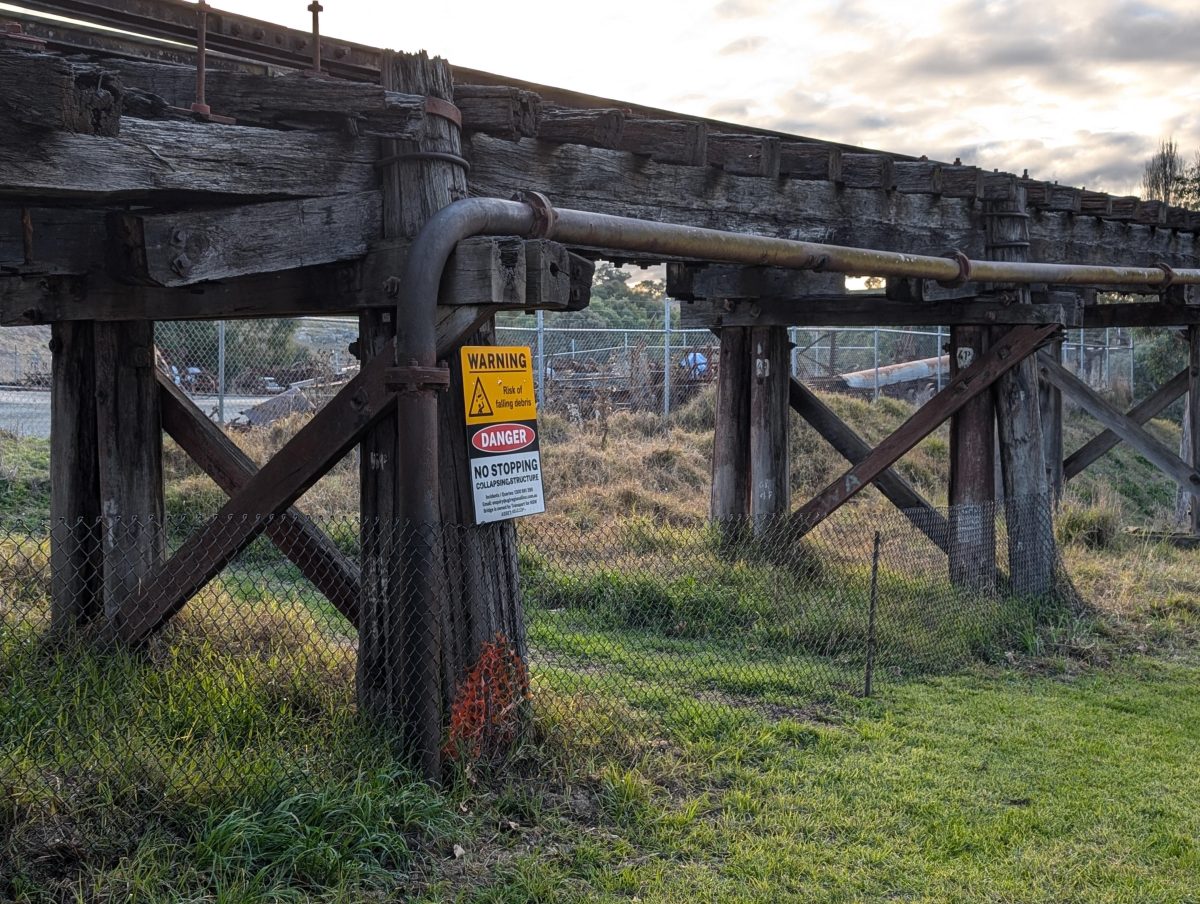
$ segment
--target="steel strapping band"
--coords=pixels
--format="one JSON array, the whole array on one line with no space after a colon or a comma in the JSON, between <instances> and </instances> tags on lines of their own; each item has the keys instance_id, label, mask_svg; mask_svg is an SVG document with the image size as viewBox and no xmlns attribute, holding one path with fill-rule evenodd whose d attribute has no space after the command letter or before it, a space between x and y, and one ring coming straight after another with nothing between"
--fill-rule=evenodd
<instances>
[{"instance_id":1,"label":"steel strapping band","mask_svg":"<svg viewBox=\"0 0 1200 904\"><path fill-rule=\"evenodd\" d=\"M424 101L424 108L426 113L448 120L461 129L462 125L462 118L460 109L454 104L449 101L433 96L425 96Z\"/></svg>"},{"instance_id":2,"label":"steel strapping band","mask_svg":"<svg viewBox=\"0 0 1200 904\"><path fill-rule=\"evenodd\" d=\"M378 168L397 162L412 160L430 160L447 162L462 167L465 171L469 172L471 168L470 162L458 155L447 152L429 151L414 151L385 156L377 160L374 165Z\"/></svg>"}]
</instances>

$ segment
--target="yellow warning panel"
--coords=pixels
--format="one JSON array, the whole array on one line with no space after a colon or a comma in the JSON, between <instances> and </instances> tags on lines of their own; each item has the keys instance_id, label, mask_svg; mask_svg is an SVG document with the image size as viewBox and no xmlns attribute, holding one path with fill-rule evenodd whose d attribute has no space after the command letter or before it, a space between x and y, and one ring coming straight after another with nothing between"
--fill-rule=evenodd
<instances>
[{"instance_id":1,"label":"yellow warning panel","mask_svg":"<svg viewBox=\"0 0 1200 904\"><path fill-rule=\"evenodd\" d=\"M461 356L466 423L470 425L516 421L536 420L536 405L531 350L527 347L465 346L461 350Z\"/></svg>"}]
</instances>

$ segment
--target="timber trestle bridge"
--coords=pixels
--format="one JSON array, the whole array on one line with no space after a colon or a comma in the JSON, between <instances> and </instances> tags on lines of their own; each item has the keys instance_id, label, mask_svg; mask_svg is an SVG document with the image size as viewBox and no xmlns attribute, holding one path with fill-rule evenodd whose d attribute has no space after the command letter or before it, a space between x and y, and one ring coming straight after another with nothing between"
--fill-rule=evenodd
<instances>
[{"instance_id":1,"label":"timber trestle bridge","mask_svg":"<svg viewBox=\"0 0 1200 904\"><path fill-rule=\"evenodd\" d=\"M0 34L0 324L52 326L52 521L81 527L52 546L52 619L55 629L93 628L122 644L141 644L263 532L358 629L358 699L362 710L400 729L424 774L438 777L445 710L458 678L495 633L524 637L512 522L476 526L465 541L433 548L432 526L472 522L464 446L458 346L485 341L497 311L573 311L587 306L594 260L667 264L668 294L683 301L684 325L712 329L720 344L711 516L809 529L872 483L945 552L952 581L978 587L997 582L996 540L987 507L997 499L997 454L1004 498L1033 497L1048 511L1067 481L1119 441L1129 444L1192 495L1191 526L1200 525L1200 212L1017 176L706 120L454 67L440 59L366 47L320 35L317 7L309 33L178 0L28 1ZM316 315L357 315L359 374L260 469L155 366L155 321ZM950 381L889 438L872 448L788 371L788 326L949 326ZM1190 365L1127 414L1060 366L1062 328L1115 326L1183 330ZM355 562L292 505L351 448L362 449L360 520L404 538L366 538ZM230 496L217 518L168 555L163 530L162 433L170 435ZM786 428L793 410L847 459L848 471L817 496L792 509ZM947 419L952 460L949 523L891 466ZM1184 395L1188 398L1191 461L1162 446L1141 425ZM1054 549L1047 513L1013 507L1008 524L1010 550ZM1095 417L1106 430L1063 462L1063 395ZM1011 572L1014 591L1048 593L1056 564L1050 553ZM885 292L846 294L846 275L886 277ZM1124 293L1121 303L1098 304L1098 292ZM493 574L485 586L455 576Z\"/></svg>"}]
</instances>

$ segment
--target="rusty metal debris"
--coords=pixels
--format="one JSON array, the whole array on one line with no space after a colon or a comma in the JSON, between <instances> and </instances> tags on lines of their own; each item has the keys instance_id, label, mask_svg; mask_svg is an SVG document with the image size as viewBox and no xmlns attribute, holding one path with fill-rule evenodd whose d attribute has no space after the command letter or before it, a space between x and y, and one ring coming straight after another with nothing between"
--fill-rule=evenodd
<instances>
[{"instance_id":1,"label":"rusty metal debris","mask_svg":"<svg viewBox=\"0 0 1200 904\"><path fill-rule=\"evenodd\" d=\"M32 35L25 34L20 23L10 22L4 23L0 31L0 48L13 49L22 49L34 51L43 51L46 46L46 41Z\"/></svg>"},{"instance_id":2,"label":"rusty metal debris","mask_svg":"<svg viewBox=\"0 0 1200 904\"><path fill-rule=\"evenodd\" d=\"M321 57L321 45L319 21L319 16L324 8L317 0L312 0L307 9L312 13L312 64L310 69L304 71L304 75L312 77L318 77L323 75Z\"/></svg>"}]
</instances>

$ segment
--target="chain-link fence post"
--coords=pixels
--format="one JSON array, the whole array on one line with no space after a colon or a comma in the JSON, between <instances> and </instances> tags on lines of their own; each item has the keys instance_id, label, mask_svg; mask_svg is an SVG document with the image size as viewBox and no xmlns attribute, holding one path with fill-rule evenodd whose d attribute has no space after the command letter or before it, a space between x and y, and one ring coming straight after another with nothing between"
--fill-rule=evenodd
<instances>
[{"instance_id":1,"label":"chain-link fence post","mask_svg":"<svg viewBox=\"0 0 1200 904\"><path fill-rule=\"evenodd\" d=\"M671 358L671 301L669 297L664 297L663 304L664 341L663 358L663 419L669 418L670 410Z\"/></svg>"},{"instance_id":2,"label":"chain-link fence post","mask_svg":"<svg viewBox=\"0 0 1200 904\"><path fill-rule=\"evenodd\" d=\"M937 334L935 352L936 388L939 393L943 387L943 379L942 368L940 360L943 354L943 328L939 325L937 328Z\"/></svg>"},{"instance_id":3,"label":"chain-link fence post","mask_svg":"<svg viewBox=\"0 0 1200 904\"><path fill-rule=\"evenodd\" d=\"M545 392L544 388L545 376L544 311L538 310L536 314L536 359L537 363L536 380L536 395L538 407L544 410L545 402Z\"/></svg>"},{"instance_id":4,"label":"chain-link fence post","mask_svg":"<svg viewBox=\"0 0 1200 904\"><path fill-rule=\"evenodd\" d=\"M1129 399L1132 400L1138 398L1138 385L1135 381L1136 373L1136 367L1135 365L1136 355L1134 351L1133 334L1133 330L1129 330Z\"/></svg>"},{"instance_id":5,"label":"chain-link fence post","mask_svg":"<svg viewBox=\"0 0 1200 904\"><path fill-rule=\"evenodd\" d=\"M874 330L873 345L874 388L873 397L874 401L878 399L880 390L880 379L879 368L880 364L879 351L879 330L877 326Z\"/></svg>"},{"instance_id":6,"label":"chain-link fence post","mask_svg":"<svg viewBox=\"0 0 1200 904\"><path fill-rule=\"evenodd\" d=\"M226 363L226 321L218 321L217 330L218 345L217 349L218 389L218 423L225 425Z\"/></svg>"}]
</instances>

